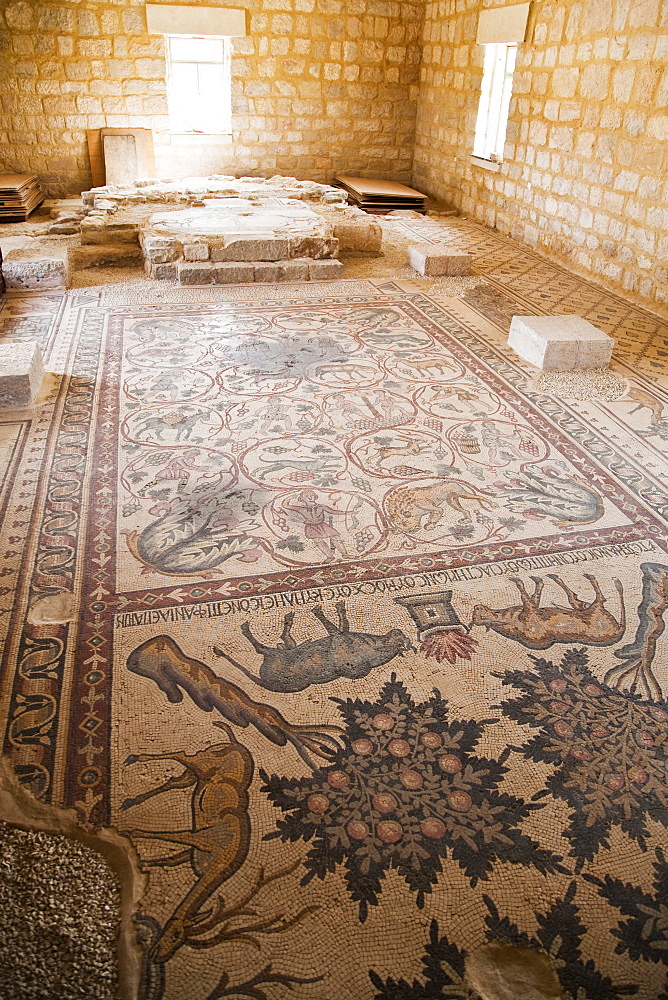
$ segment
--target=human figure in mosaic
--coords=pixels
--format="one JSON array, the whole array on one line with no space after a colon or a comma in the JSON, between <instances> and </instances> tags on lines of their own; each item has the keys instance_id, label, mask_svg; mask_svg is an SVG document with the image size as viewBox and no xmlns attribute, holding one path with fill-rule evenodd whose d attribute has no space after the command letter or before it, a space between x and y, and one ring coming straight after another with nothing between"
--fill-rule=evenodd
<instances>
[{"instance_id":1,"label":"human figure in mosaic","mask_svg":"<svg viewBox=\"0 0 668 1000\"><path fill-rule=\"evenodd\" d=\"M293 512L302 518L304 536L307 540L312 541L323 554L327 560L332 560L337 552L344 558L348 559L349 555L338 531L332 524L334 517L345 517L345 512L337 510L333 507L318 502L316 491L311 490L302 490L298 496L299 503L291 502L287 499L283 501L282 507Z\"/></svg>"}]
</instances>

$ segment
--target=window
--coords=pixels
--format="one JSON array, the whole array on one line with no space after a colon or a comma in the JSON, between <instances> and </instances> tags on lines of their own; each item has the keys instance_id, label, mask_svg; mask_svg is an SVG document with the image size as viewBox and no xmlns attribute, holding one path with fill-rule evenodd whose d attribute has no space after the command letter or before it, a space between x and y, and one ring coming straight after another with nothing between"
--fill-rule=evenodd
<instances>
[{"instance_id":1,"label":"window","mask_svg":"<svg viewBox=\"0 0 668 1000\"><path fill-rule=\"evenodd\" d=\"M478 157L497 162L502 161L507 127L513 75L518 45L503 43L489 43L484 45L485 50L483 75L480 100L476 124L473 154Z\"/></svg>"},{"instance_id":2,"label":"window","mask_svg":"<svg viewBox=\"0 0 668 1000\"><path fill-rule=\"evenodd\" d=\"M198 133L211 134L231 132L231 88L229 42L228 38L167 36L168 62L168 93L170 128L173 133Z\"/></svg>"}]
</instances>

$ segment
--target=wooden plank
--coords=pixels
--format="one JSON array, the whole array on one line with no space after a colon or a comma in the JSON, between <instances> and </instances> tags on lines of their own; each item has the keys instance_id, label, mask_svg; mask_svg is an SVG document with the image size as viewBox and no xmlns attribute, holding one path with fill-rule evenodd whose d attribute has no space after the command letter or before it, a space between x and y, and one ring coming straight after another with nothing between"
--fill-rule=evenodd
<instances>
[{"instance_id":1,"label":"wooden plank","mask_svg":"<svg viewBox=\"0 0 668 1000\"><path fill-rule=\"evenodd\" d=\"M36 174L21 174L15 173L13 174L0 174L0 189L17 190L38 179Z\"/></svg>"},{"instance_id":2,"label":"wooden plank","mask_svg":"<svg viewBox=\"0 0 668 1000\"><path fill-rule=\"evenodd\" d=\"M404 198L408 197L425 200L427 196L420 192L400 183L370 178L355 177L347 175L337 175L334 180L352 191L362 196L381 196L387 198Z\"/></svg>"},{"instance_id":3,"label":"wooden plank","mask_svg":"<svg viewBox=\"0 0 668 1000\"><path fill-rule=\"evenodd\" d=\"M92 180L92 187L101 187L105 185L106 181L106 176L102 143L101 129L87 129L87 137L90 163Z\"/></svg>"}]
</instances>

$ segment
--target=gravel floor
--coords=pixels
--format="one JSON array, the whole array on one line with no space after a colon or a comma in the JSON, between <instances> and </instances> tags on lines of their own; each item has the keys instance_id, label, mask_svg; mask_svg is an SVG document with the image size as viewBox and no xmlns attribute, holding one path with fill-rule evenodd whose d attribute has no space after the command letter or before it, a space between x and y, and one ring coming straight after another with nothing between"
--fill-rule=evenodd
<instances>
[{"instance_id":1,"label":"gravel floor","mask_svg":"<svg viewBox=\"0 0 668 1000\"><path fill-rule=\"evenodd\" d=\"M117 1000L116 939L119 921L120 891L115 877L101 856L77 841L40 832L23 831L0 821L0 1000Z\"/></svg>"}]
</instances>

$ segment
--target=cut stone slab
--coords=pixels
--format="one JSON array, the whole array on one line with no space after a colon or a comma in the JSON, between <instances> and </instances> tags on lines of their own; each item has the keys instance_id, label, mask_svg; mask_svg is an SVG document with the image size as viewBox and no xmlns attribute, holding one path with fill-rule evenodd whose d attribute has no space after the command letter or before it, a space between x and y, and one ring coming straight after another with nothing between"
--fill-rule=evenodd
<instances>
[{"instance_id":1,"label":"cut stone slab","mask_svg":"<svg viewBox=\"0 0 668 1000\"><path fill-rule=\"evenodd\" d=\"M272 262L284 259L289 256L290 242L287 238L271 237L263 238L232 238L220 243L216 242L211 242L210 257L213 262L230 262L241 261L245 262L262 261Z\"/></svg>"},{"instance_id":2,"label":"cut stone slab","mask_svg":"<svg viewBox=\"0 0 668 1000\"><path fill-rule=\"evenodd\" d=\"M2 264L2 271L7 289L14 289L26 291L63 290L67 288L67 280L68 274L67 261L63 258L31 256L23 255L22 250L12 250Z\"/></svg>"},{"instance_id":3,"label":"cut stone slab","mask_svg":"<svg viewBox=\"0 0 668 1000\"><path fill-rule=\"evenodd\" d=\"M39 344L20 342L0 345L0 409L16 409L31 406L41 386L44 373L41 351Z\"/></svg>"},{"instance_id":4,"label":"cut stone slab","mask_svg":"<svg viewBox=\"0 0 668 1000\"><path fill-rule=\"evenodd\" d=\"M281 271L279 281L290 282L309 281L309 268L312 261L305 259L293 259L287 261L281 262Z\"/></svg>"},{"instance_id":5,"label":"cut stone slab","mask_svg":"<svg viewBox=\"0 0 668 1000\"><path fill-rule=\"evenodd\" d=\"M255 270L252 263L230 262L215 263L213 268L215 276L214 280L216 284L231 284L253 282L255 281Z\"/></svg>"},{"instance_id":6,"label":"cut stone slab","mask_svg":"<svg viewBox=\"0 0 668 1000\"><path fill-rule=\"evenodd\" d=\"M309 262L309 280L316 281L322 281L335 280L343 278L343 264L337 260L314 260Z\"/></svg>"},{"instance_id":7,"label":"cut stone slab","mask_svg":"<svg viewBox=\"0 0 668 1000\"><path fill-rule=\"evenodd\" d=\"M177 278L177 262L155 263L146 262L145 267L146 273L152 278L159 280L173 280Z\"/></svg>"},{"instance_id":8,"label":"cut stone slab","mask_svg":"<svg viewBox=\"0 0 668 1000\"><path fill-rule=\"evenodd\" d=\"M193 242L195 243L185 244L183 246L183 256L186 261L203 261L209 259L209 246L205 243Z\"/></svg>"},{"instance_id":9,"label":"cut stone slab","mask_svg":"<svg viewBox=\"0 0 668 1000\"><path fill-rule=\"evenodd\" d=\"M471 254L460 252L450 247L441 247L431 244L416 244L408 247L408 256L410 265L422 275L431 277L442 276L461 276L468 275L473 258Z\"/></svg>"},{"instance_id":10,"label":"cut stone slab","mask_svg":"<svg viewBox=\"0 0 668 1000\"><path fill-rule=\"evenodd\" d=\"M514 316L511 322L508 344L519 356L538 368L548 371L563 371L585 368L604 368L608 366L612 355L614 340L602 331L578 315L568 314L560 316Z\"/></svg>"},{"instance_id":11,"label":"cut stone slab","mask_svg":"<svg viewBox=\"0 0 668 1000\"><path fill-rule=\"evenodd\" d=\"M213 265L208 262L181 262L176 265L179 284L184 285L202 285L215 283L215 270Z\"/></svg>"}]
</instances>

